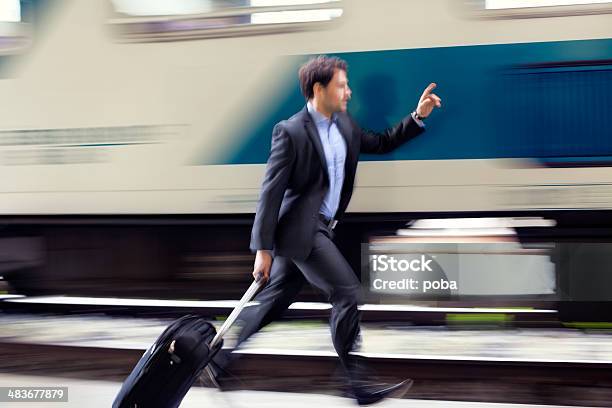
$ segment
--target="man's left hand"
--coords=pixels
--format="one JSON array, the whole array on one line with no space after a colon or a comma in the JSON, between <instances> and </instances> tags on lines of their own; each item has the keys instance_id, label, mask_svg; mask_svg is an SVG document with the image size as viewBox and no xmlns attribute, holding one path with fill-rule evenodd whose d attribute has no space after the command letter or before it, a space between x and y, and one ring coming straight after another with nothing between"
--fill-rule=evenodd
<instances>
[{"instance_id":1,"label":"man's left hand","mask_svg":"<svg viewBox=\"0 0 612 408\"><path fill-rule=\"evenodd\" d=\"M420 117L425 118L429 116L434 108L435 107L441 108L441 99L437 95L431 92L437 87L436 83L431 83L424 91L417 105L416 112Z\"/></svg>"}]
</instances>

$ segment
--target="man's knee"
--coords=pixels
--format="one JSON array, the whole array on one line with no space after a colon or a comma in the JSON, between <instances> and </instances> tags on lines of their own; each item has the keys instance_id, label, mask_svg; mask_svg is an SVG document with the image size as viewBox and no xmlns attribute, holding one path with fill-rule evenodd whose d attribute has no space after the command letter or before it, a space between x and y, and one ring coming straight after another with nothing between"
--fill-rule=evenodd
<instances>
[{"instance_id":1,"label":"man's knee","mask_svg":"<svg viewBox=\"0 0 612 408\"><path fill-rule=\"evenodd\" d=\"M356 307L363 303L363 296L362 291L360 285L349 286L351 287L340 288L336 288L332 293L329 300L333 307L339 307L343 309L348 308Z\"/></svg>"}]
</instances>

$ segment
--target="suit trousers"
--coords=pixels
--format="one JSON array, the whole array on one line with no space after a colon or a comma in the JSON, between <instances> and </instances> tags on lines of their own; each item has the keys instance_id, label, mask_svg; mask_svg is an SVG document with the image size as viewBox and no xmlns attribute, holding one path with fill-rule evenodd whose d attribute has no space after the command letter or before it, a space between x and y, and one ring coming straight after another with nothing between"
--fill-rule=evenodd
<instances>
[{"instance_id":1,"label":"suit trousers","mask_svg":"<svg viewBox=\"0 0 612 408\"><path fill-rule=\"evenodd\" d=\"M357 359L349 354L355 347L360 335L360 312L357 307L362 301L362 294L359 280L346 260L332 241L333 233L323 222L319 221L318 228L314 238L313 249L307 258L301 261L279 256L274 257L268 283L255 298L259 305L245 308L239 319L244 323L238 337L237 346L267 324L279 318L291 304L302 287L307 282L323 292L332 306L330 322L333 345L350 380L356 380L359 372Z\"/></svg>"}]
</instances>

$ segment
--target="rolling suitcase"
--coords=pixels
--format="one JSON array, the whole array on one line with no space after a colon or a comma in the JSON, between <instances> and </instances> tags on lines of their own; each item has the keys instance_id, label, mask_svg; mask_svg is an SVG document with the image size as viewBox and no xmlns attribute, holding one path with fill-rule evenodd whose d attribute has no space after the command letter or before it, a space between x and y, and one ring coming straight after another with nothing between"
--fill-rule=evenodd
<instances>
[{"instance_id":1,"label":"rolling suitcase","mask_svg":"<svg viewBox=\"0 0 612 408\"><path fill-rule=\"evenodd\" d=\"M114 408L177 408L186 394L203 370L208 370L207 364L222 347L222 338L235 321L247 302L251 300L262 285L262 281L258 279L252 283L236 307L218 331L209 323L200 317L191 315L185 316L171 323L144 354L123 384L112 406Z\"/></svg>"}]
</instances>

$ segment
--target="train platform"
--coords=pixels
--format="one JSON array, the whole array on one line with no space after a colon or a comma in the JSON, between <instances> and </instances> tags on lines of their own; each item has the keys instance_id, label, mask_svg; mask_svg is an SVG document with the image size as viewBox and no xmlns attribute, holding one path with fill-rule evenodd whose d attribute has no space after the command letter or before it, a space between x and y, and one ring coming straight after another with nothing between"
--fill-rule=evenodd
<instances>
[{"instance_id":1,"label":"train platform","mask_svg":"<svg viewBox=\"0 0 612 408\"><path fill-rule=\"evenodd\" d=\"M609 330L543 329L455 326L415 326L408 324L368 322L362 324L362 345L355 353L366 357L374 371L383 379L413 378L416 382L411 397L419 399L502 402L533 404L608 406L612 399L612 334ZM103 314L74 315L0 313L0 373L51 376L120 382L125 378L142 354L169 323L172 319L111 316ZM239 379L231 389L240 390L273 391L337 395L344 382L332 344L327 322L323 320L287 320L271 324L255 335L234 353L240 358L234 372ZM234 329L228 334L225 346L231 347L238 330ZM221 321L212 321L218 327Z\"/></svg>"},{"instance_id":2,"label":"train platform","mask_svg":"<svg viewBox=\"0 0 612 408\"><path fill-rule=\"evenodd\" d=\"M441 326L427 327L388 323L363 323L362 328L362 344L358 354L368 357L419 360L436 359L503 362L508 361L532 363L612 364L612 330L542 329L501 328L468 326L457 327ZM4 343L38 344L81 347L92 347L144 351L172 320L96 315L43 315L0 313L0 341ZM245 344L238 352L246 354L296 355L330 357L335 356L327 322L318 320L300 320L296 321L280 321L267 326ZM226 345L231 347L236 329L231 330L226 340ZM212 321L213 325L220 326L221 321Z\"/></svg>"}]
</instances>

